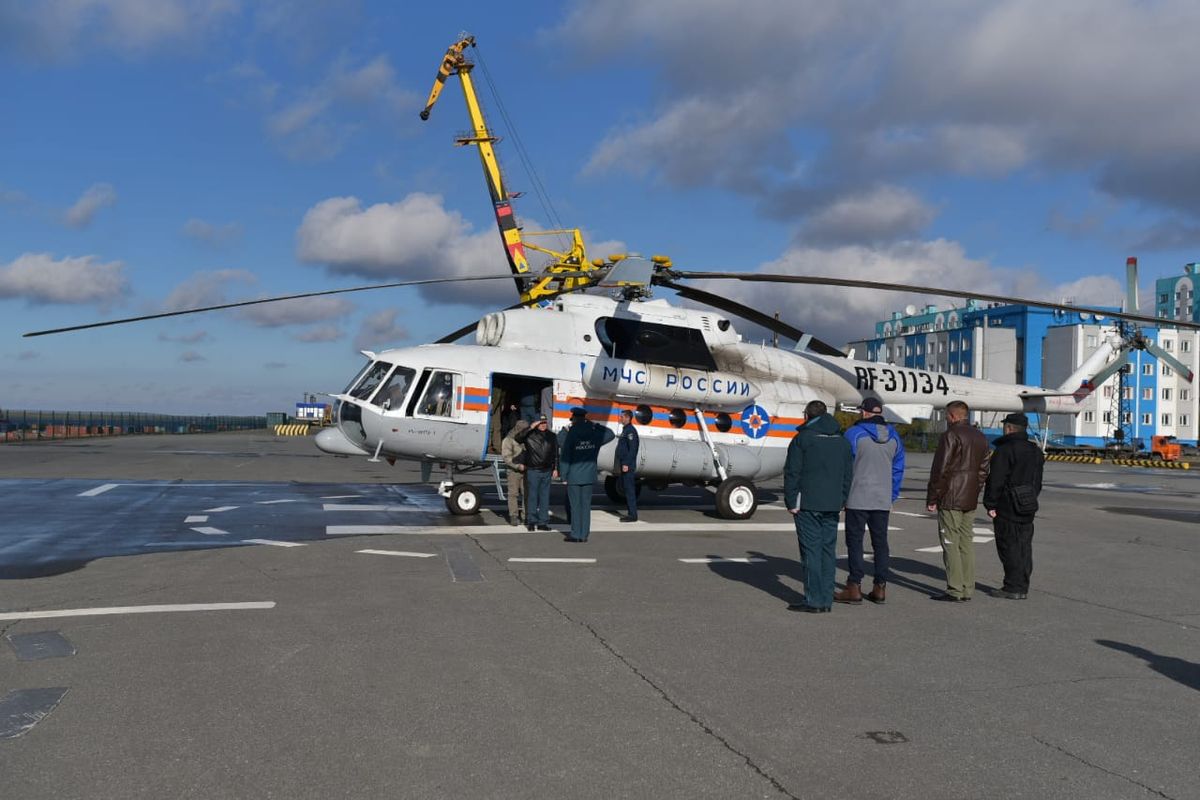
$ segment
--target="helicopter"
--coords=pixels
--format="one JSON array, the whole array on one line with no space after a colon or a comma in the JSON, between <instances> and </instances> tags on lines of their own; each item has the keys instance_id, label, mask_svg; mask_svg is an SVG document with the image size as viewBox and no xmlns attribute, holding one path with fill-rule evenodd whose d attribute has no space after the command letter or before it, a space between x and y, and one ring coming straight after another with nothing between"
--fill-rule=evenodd
<instances>
[{"instance_id":1,"label":"helicopter","mask_svg":"<svg viewBox=\"0 0 1200 800\"><path fill-rule=\"evenodd\" d=\"M616 428L619 412L629 409L642 429L637 468L641 484L658 490L677 483L710 489L720 517L733 520L752 518L758 506L755 483L782 475L787 447L810 400L821 400L831 408L856 406L869 395L881 399L889 422L910 422L959 399L980 411L1072 414L1093 390L1124 364L1131 349L1147 349L1192 380L1191 370L1147 339L1136 325L1163 322L1140 314L957 290L845 278L766 273L679 271L664 257L613 256L587 274L589 283L560 290L532 306L521 303L490 314L427 345L362 353L367 362L334 399L333 426L316 434L315 445L327 454L420 462L427 477L436 463L446 471L437 486L451 514L478 514L482 503L478 485L458 479L464 474L491 468L501 495L499 440L501 408L516 402L550 419L552 430L562 430L575 407L583 407L594 422ZM796 327L725 297L688 285L689 280L759 282L916 292L1105 314L1123 325L1057 389L1010 384L856 359ZM434 278L274 297L27 333L34 336L315 296L454 281L508 279L512 276ZM796 342L791 350L747 341L733 325L734 316ZM614 441L601 448L598 461L609 497L619 499ZM652 295L658 286L711 309L684 308ZM1200 325L1172 320L1171 325L1200 330ZM474 343L456 343L473 332ZM572 277L559 271L556 280Z\"/></svg>"}]
</instances>

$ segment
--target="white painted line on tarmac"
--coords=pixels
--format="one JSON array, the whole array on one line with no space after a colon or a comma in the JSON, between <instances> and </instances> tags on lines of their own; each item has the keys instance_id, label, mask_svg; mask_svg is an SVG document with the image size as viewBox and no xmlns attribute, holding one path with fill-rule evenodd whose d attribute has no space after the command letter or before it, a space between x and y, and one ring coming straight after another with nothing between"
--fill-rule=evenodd
<instances>
[{"instance_id":1,"label":"white painted line on tarmac","mask_svg":"<svg viewBox=\"0 0 1200 800\"><path fill-rule=\"evenodd\" d=\"M976 535L972 537L973 543L985 543L993 541L994 537L992 536L984 536ZM917 548L916 552L941 553L943 548L939 545L939 546L921 548Z\"/></svg>"},{"instance_id":2,"label":"white painted line on tarmac","mask_svg":"<svg viewBox=\"0 0 1200 800\"><path fill-rule=\"evenodd\" d=\"M292 542L264 539L244 539L242 543L253 544L257 544L284 547L300 547L305 546L305 543Z\"/></svg>"},{"instance_id":3,"label":"white painted line on tarmac","mask_svg":"<svg viewBox=\"0 0 1200 800\"><path fill-rule=\"evenodd\" d=\"M0 620L16 620L109 615L181 612L200 611L271 609L277 604L273 601L259 602L159 605L51 610L0 613Z\"/></svg>"},{"instance_id":4,"label":"white painted line on tarmac","mask_svg":"<svg viewBox=\"0 0 1200 800\"><path fill-rule=\"evenodd\" d=\"M83 497L93 497L120 486L122 484L105 484L80 493L76 496Z\"/></svg>"},{"instance_id":5,"label":"white painted line on tarmac","mask_svg":"<svg viewBox=\"0 0 1200 800\"><path fill-rule=\"evenodd\" d=\"M223 506L204 510L205 513L218 513L237 509L239 506Z\"/></svg>"},{"instance_id":6,"label":"white painted line on tarmac","mask_svg":"<svg viewBox=\"0 0 1200 800\"><path fill-rule=\"evenodd\" d=\"M583 564L592 564L596 563L596 559L592 558L540 558L522 557L520 558L509 558L508 562L533 563L560 563Z\"/></svg>"},{"instance_id":7,"label":"white painted line on tarmac","mask_svg":"<svg viewBox=\"0 0 1200 800\"><path fill-rule=\"evenodd\" d=\"M336 504L326 503L322 505L324 511L339 512L417 512L428 513L428 509L418 507L410 505L377 505L355 504Z\"/></svg>"},{"instance_id":8,"label":"white painted line on tarmac","mask_svg":"<svg viewBox=\"0 0 1200 800\"><path fill-rule=\"evenodd\" d=\"M217 528L209 527L192 527L191 530L206 535L228 535L229 532Z\"/></svg>"},{"instance_id":9,"label":"white painted line on tarmac","mask_svg":"<svg viewBox=\"0 0 1200 800\"><path fill-rule=\"evenodd\" d=\"M200 523L208 521L208 515L189 515L184 520L185 524L194 523Z\"/></svg>"},{"instance_id":10,"label":"white painted line on tarmac","mask_svg":"<svg viewBox=\"0 0 1200 800\"><path fill-rule=\"evenodd\" d=\"M748 564L753 563L765 563L766 559L761 558L743 557L732 557L728 558L720 557L707 557L705 558L682 558L678 559L681 563L690 564L736 563Z\"/></svg>"},{"instance_id":11,"label":"white painted line on tarmac","mask_svg":"<svg viewBox=\"0 0 1200 800\"><path fill-rule=\"evenodd\" d=\"M900 511L894 509L889 513L905 516L932 519L937 515L929 512L921 513Z\"/></svg>"},{"instance_id":12,"label":"white painted line on tarmac","mask_svg":"<svg viewBox=\"0 0 1200 800\"><path fill-rule=\"evenodd\" d=\"M355 551L356 553L395 556L405 557L424 558L436 557L439 554L433 553L428 553L401 551L382 550L372 549L366 549Z\"/></svg>"},{"instance_id":13,"label":"white painted line on tarmac","mask_svg":"<svg viewBox=\"0 0 1200 800\"><path fill-rule=\"evenodd\" d=\"M325 500L342 499L346 499L359 498L363 495L355 494L350 494L348 495L326 496L319 498Z\"/></svg>"},{"instance_id":14,"label":"white painted line on tarmac","mask_svg":"<svg viewBox=\"0 0 1200 800\"><path fill-rule=\"evenodd\" d=\"M277 500L260 501L256 501L256 504L274 504L289 503L300 502L295 499L275 499Z\"/></svg>"},{"instance_id":15,"label":"white painted line on tarmac","mask_svg":"<svg viewBox=\"0 0 1200 800\"><path fill-rule=\"evenodd\" d=\"M413 526L391 525L335 525L326 527L326 536L357 535L379 535L392 534L415 535L507 534L525 533L524 527L518 530L508 526Z\"/></svg>"}]
</instances>

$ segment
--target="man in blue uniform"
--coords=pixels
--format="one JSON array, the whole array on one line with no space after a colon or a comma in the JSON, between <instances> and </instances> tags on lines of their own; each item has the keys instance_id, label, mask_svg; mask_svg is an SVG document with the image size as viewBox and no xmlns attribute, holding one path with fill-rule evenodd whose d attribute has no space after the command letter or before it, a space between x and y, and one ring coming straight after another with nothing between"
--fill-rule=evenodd
<instances>
[{"instance_id":1,"label":"man in blue uniform","mask_svg":"<svg viewBox=\"0 0 1200 800\"><path fill-rule=\"evenodd\" d=\"M586 542L590 532L590 524L592 493L597 474L597 461L601 446L615 438L613 432L588 420L583 407L574 407L571 412L571 425L564 435L559 458L559 474L566 484L571 520L571 531L565 540L573 542Z\"/></svg>"},{"instance_id":2,"label":"man in blue uniform","mask_svg":"<svg viewBox=\"0 0 1200 800\"><path fill-rule=\"evenodd\" d=\"M790 610L814 613L831 611L836 565L837 524L851 487L853 475L853 462L850 443L842 436L838 425L821 400L808 402L805 411L806 420L789 444L784 473L784 498L787 509L794 515L804 569L805 603L788 605Z\"/></svg>"},{"instance_id":3,"label":"man in blue uniform","mask_svg":"<svg viewBox=\"0 0 1200 800\"><path fill-rule=\"evenodd\" d=\"M620 518L620 522L636 522L638 518L636 486L636 471L638 463L639 443L639 435L633 423L633 412L626 409L621 411L619 416L622 427L616 450L616 461L619 472L616 477L625 494L628 513Z\"/></svg>"}]
</instances>

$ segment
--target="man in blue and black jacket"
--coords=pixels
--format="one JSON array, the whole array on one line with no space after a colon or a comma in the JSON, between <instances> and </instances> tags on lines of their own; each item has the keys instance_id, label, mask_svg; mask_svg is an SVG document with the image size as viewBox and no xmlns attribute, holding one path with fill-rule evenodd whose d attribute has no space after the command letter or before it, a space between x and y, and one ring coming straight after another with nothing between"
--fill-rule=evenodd
<instances>
[{"instance_id":1,"label":"man in blue and black jacket","mask_svg":"<svg viewBox=\"0 0 1200 800\"><path fill-rule=\"evenodd\" d=\"M878 605L884 603L889 575L889 550L887 534L891 506L899 496L905 465L905 449L895 429L884 420L881 400L867 396L858 407L863 417L846 431L845 438L849 441L854 459L853 480L845 510L845 537L848 554L848 576L845 588L833 596L838 603L860 604L864 596L860 587L865 573L864 554L864 529L869 528L873 553L874 574L872 590L865 597Z\"/></svg>"}]
</instances>

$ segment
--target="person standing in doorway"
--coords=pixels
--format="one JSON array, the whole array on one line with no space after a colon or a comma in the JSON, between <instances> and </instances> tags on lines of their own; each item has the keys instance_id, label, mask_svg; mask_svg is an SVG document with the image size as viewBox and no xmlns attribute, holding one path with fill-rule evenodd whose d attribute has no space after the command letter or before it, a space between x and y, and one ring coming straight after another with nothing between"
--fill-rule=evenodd
<instances>
[{"instance_id":1,"label":"person standing in doorway","mask_svg":"<svg viewBox=\"0 0 1200 800\"><path fill-rule=\"evenodd\" d=\"M597 464L600 448L615 438L612 431L587 419L586 410L580 406L571 410L571 424L563 439L559 461L561 477L567 485L568 502L570 514L570 533L565 537L567 541L579 543L587 541L590 533L590 520L593 489L598 472Z\"/></svg>"},{"instance_id":2,"label":"person standing in doorway","mask_svg":"<svg viewBox=\"0 0 1200 800\"><path fill-rule=\"evenodd\" d=\"M506 486L509 520L510 524L517 526L521 525L520 510L520 502L524 497L526 507L528 503L525 488L525 448L516 438L531 426L523 420L517 420L514 424L512 431L503 439L501 449L502 458L505 464L507 473Z\"/></svg>"},{"instance_id":3,"label":"person standing in doorway","mask_svg":"<svg viewBox=\"0 0 1200 800\"><path fill-rule=\"evenodd\" d=\"M973 520L980 493L988 474L990 449L984 435L969 423L969 408L965 402L953 401L946 406L947 430L942 434L933 460L927 491L927 510L938 514L939 540L942 548L947 582L947 590L931 599L949 602L970 601L975 587L975 565L973 541Z\"/></svg>"},{"instance_id":4,"label":"person standing in doorway","mask_svg":"<svg viewBox=\"0 0 1200 800\"><path fill-rule=\"evenodd\" d=\"M886 587L889 577L888 526L891 506L899 496L905 465L905 449L896 430L886 422L882 415L883 407L879 398L866 397L859 407L862 418L844 433L854 458L853 479L846 505L845 518L845 538L848 556L848 578L844 589L833 596L838 603L860 604L864 596L860 588L865 573L864 552L864 530L869 528L873 555L873 587L865 597L878 605L886 602Z\"/></svg>"},{"instance_id":5,"label":"person standing in doorway","mask_svg":"<svg viewBox=\"0 0 1200 800\"><path fill-rule=\"evenodd\" d=\"M633 413L629 409L621 410L619 417L622 427L616 450L616 460L619 473L616 477L619 485L623 488L627 506L628 515L620 517L620 522L636 522L638 518L636 483L636 475L640 442L639 435L633 423Z\"/></svg>"},{"instance_id":6,"label":"person standing in doorway","mask_svg":"<svg viewBox=\"0 0 1200 800\"><path fill-rule=\"evenodd\" d=\"M811 613L829 612L832 608L836 565L837 523L851 488L853 475L853 462L850 443L843 437L837 424L823 401L813 400L805 408L805 421L789 444L784 473L784 498L786 507L794 516L804 570L805 602L789 605L789 610Z\"/></svg>"},{"instance_id":7,"label":"person standing in doorway","mask_svg":"<svg viewBox=\"0 0 1200 800\"><path fill-rule=\"evenodd\" d=\"M528 531L538 530L549 531L549 504L551 480L558 475L558 441L555 433L550 431L547 417L541 414L530 428L515 437L524 447L524 461L526 480L526 527Z\"/></svg>"},{"instance_id":8,"label":"person standing in doorway","mask_svg":"<svg viewBox=\"0 0 1200 800\"><path fill-rule=\"evenodd\" d=\"M982 502L993 520L996 546L1004 571L1003 586L991 594L996 597L1007 599L1026 599L1032 570L1032 540L1034 533L1034 518L1038 508L1038 499L1042 486L1044 456L1039 447L1027 437L1028 419L1024 413L1011 413L1002 420L1004 434L994 442L995 447Z\"/></svg>"}]
</instances>

